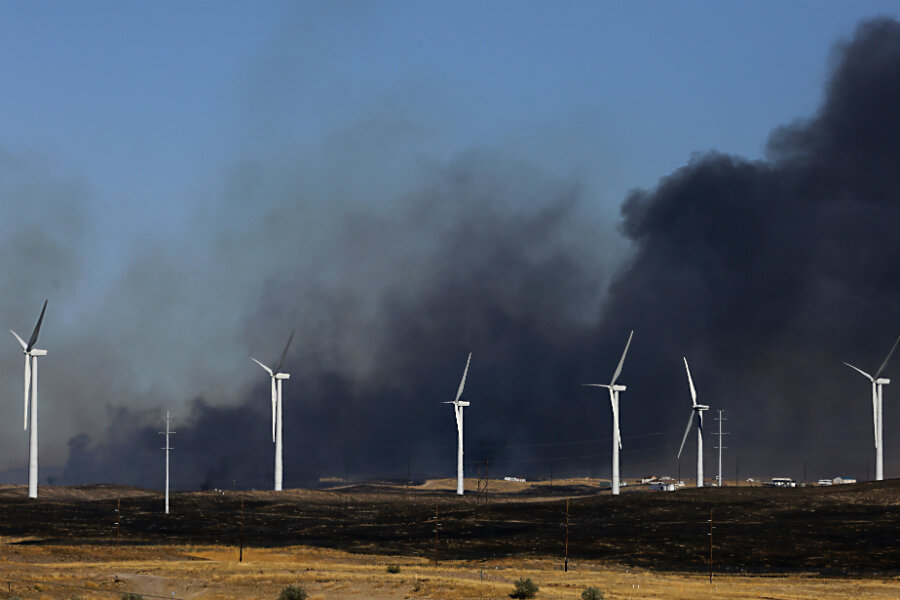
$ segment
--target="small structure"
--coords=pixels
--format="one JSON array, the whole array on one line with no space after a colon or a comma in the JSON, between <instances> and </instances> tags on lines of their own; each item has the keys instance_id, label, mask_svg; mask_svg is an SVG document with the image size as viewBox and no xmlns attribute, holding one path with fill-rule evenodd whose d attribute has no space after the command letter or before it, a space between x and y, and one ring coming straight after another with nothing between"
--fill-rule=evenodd
<instances>
[{"instance_id":1,"label":"small structure","mask_svg":"<svg viewBox=\"0 0 900 600\"><path fill-rule=\"evenodd\" d=\"M849 484L853 484L857 483L857 479L850 477L837 477L833 479L833 484L836 485Z\"/></svg>"},{"instance_id":2,"label":"small structure","mask_svg":"<svg viewBox=\"0 0 900 600\"><path fill-rule=\"evenodd\" d=\"M654 491L671 492L676 491L676 484L670 481L655 480L649 483L650 489Z\"/></svg>"},{"instance_id":3,"label":"small structure","mask_svg":"<svg viewBox=\"0 0 900 600\"><path fill-rule=\"evenodd\" d=\"M832 486L833 484L833 480L829 479L821 479L817 482L819 486Z\"/></svg>"},{"instance_id":4,"label":"small structure","mask_svg":"<svg viewBox=\"0 0 900 600\"><path fill-rule=\"evenodd\" d=\"M786 477L776 477L778 478L773 478L768 482L762 484L767 487L786 488L793 488L797 487L796 481Z\"/></svg>"}]
</instances>

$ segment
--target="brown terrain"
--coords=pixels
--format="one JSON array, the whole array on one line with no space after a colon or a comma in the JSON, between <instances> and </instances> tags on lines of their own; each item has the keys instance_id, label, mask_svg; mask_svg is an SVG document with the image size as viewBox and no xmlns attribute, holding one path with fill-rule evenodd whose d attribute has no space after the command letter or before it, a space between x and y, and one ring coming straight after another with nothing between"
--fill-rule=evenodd
<instances>
[{"instance_id":1,"label":"brown terrain","mask_svg":"<svg viewBox=\"0 0 900 600\"><path fill-rule=\"evenodd\" d=\"M462 499L453 494L454 481L439 480L409 487L386 484L352 485L319 490L287 490L281 493L221 491L172 494L170 515L164 515L160 492L115 486L41 487L39 500L28 500L24 486L0 486L0 566L7 579L7 597L33 597L33 586L15 592L17 583L32 582L37 572L46 587L53 571L81 592L65 595L56 588L52 598L103 597L122 589L155 590L173 588L161 597L259 597L262 589L271 597L292 578L310 584L320 597L410 598L416 596L440 598L507 597L514 574L529 573L561 587L553 593L546 587L539 597L578 598L587 574L609 583L610 598L627 597L627 577L642 573L645 592L652 579L668 591L659 595L642 593L632 597L698 597L671 593L675 585L682 590L707 582L710 566L710 517L712 513L712 565L718 586L731 580L730 597L900 597L900 499L900 480L827 487L776 489L759 487L689 488L670 493L650 492L635 485L616 498L587 480L547 483L491 481L487 495L472 490ZM795 576L810 585L830 582L830 592L762 596L760 584ZM230 593L216 586L210 560L227 570ZM842 585L859 586L861 581L876 587L872 595L843 591ZM392 578L383 569L392 562L402 566L403 574ZM564 573L567 501L569 573ZM261 561L267 565L250 577L246 568ZM757 582L740 595L735 591L750 580ZM246 561L237 563L242 542ZM83 593L95 585L97 594Z\"/></svg>"}]
</instances>

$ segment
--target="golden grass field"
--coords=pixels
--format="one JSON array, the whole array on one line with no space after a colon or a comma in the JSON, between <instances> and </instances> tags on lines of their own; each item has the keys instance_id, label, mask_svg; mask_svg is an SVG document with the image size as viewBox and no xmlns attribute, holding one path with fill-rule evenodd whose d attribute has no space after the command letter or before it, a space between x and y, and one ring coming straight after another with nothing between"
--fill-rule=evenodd
<instances>
[{"instance_id":1,"label":"golden grass field","mask_svg":"<svg viewBox=\"0 0 900 600\"><path fill-rule=\"evenodd\" d=\"M438 565L420 558L349 554L335 550L295 547L272 549L245 549L243 562L238 562L238 548L217 546L65 546L20 544L25 539L3 538L0 543L0 597L63 599L120 598L126 592L136 592L149 597L221 599L238 598L275 598L284 586L297 583L307 590L310 600L346 598L371 600L412 599L458 600L469 599L506 599L518 577L529 577L539 586L538 599L579 599L583 589L593 585L604 591L606 599L784 599L900 599L900 578L880 577L856 579L794 575L742 576L716 575L711 584L706 574L662 573L589 562L571 563L567 574L558 560L510 559L482 562L443 562ZM400 573L388 574L387 565L399 565Z\"/></svg>"},{"instance_id":2,"label":"golden grass field","mask_svg":"<svg viewBox=\"0 0 900 600\"><path fill-rule=\"evenodd\" d=\"M159 492L114 486L41 487L41 501L27 501L24 486L0 486L6 535L0 535L0 598L65 600L118 599L130 591L150 598L193 599L275 599L286 585L299 584L313 600L346 598L364 600L421 599L425 600L508 599L515 580L526 576L539 586L536 600L577 599L588 585L602 589L605 600L640 599L900 599L900 565L893 567L900 530L897 526L898 481L844 488L788 492L757 489L684 491L672 496L643 494L635 485L629 502L597 494L597 480L565 480L556 485L491 480L492 508L480 513L478 495L455 498L455 480L445 478L414 486L339 486L325 490L286 490L282 492L187 492L173 496L175 522L158 514ZM707 504L738 515L718 529L723 544L749 539L756 556L754 575L738 575L734 559L728 574L715 574L712 583L702 569L705 538L689 520L689 535L662 527L667 520L704 517ZM810 547L820 549L824 539L837 546L840 538L847 548L834 555L857 561L846 571L871 575L851 576L831 568L828 576L803 572L779 573L780 568L807 569ZM596 559L573 558L568 572L563 571L561 504L571 494L579 533L569 548ZM431 559L431 510L440 500L443 560L436 566ZM240 563L238 557L238 520L244 500L254 507L248 514L247 546ZM125 521L119 547L114 516L120 498ZM595 523L624 523L615 531L602 527L582 533ZM747 506L749 520L759 522L734 531ZM624 542L602 553L618 534ZM481 544L477 552L461 552L465 545ZM419 519L398 535L394 535L409 519ZM303 539L319 539L318 546L303 545ZM697 501L705 502L698 516L692 508ZM516 555L496 551L516 545ZM660 546L667 535L677 544ZM396 548L388 550L382 540L392 540ZM398 565L398 573L388 573L387 565ZM645 551L648 544L658 549L654 555ZM653 559L640 564L634 559L646 556ZM682 553L670 560L661 560L673 552ZM772 555L782 562L760 561ZM820 538L823 530L837 537ZM532 548L531 539L544 539Z\"/></svg>"}]
</instances>

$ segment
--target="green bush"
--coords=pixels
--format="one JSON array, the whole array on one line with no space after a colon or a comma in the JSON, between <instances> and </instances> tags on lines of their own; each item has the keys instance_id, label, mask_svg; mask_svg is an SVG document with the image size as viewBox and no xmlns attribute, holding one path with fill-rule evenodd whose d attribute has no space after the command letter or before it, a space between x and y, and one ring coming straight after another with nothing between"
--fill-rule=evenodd
<instances>
[{"instance_id":1,"label":"green bush","mask_svg":"<svg viewBox=\"0 0 900 600\"><path fill-rule=\"evenodd\" d=\"M387 572L392 574L396 574L400 572L400 566L395 564L392 564L387 566L386 570Z\"/></svg>"},{"instance_id":2,"label":"green bush","mask_svg":"<svg viewBox=\"0 0 900 600\"><path fill-rule=\"evenodd\" d=\"M278 600L307 600L307 593L303 588L297 585L288 585L279 592Z\"/></svg>"},{"instance_id":3,"label":"green bush","mask_svg":"<svg viewBox=\"0 0 900 600\"><path fill-rule=\"evenodd\" d=\"M587 588L582 592L581 596L582 600L604 600L604 592L598 588L592 586Z\"/></svg>"},{"instance_id":4,"label":"green bush","mask_svg":"<svg viewBox=\"0 0 900 600\"><path fill-rule=\"evenodd\" d=\"M514 582L514 588L513 592L509 594L510 597L516 599L521 599L534 598L536 593L539 589L537 585L534 584L530 578L521 578Z\"/></svg>"},{"instance_id":5,"label":"green bush","mask_svg":"<svg viewBox=\"0 0 900 600\"><path fill-rule=\"evenodd\" d=\"M122 600L145 600L144 596L138 593L131 592L127 592L122 595Z\"/></svg>"}]
</instances>

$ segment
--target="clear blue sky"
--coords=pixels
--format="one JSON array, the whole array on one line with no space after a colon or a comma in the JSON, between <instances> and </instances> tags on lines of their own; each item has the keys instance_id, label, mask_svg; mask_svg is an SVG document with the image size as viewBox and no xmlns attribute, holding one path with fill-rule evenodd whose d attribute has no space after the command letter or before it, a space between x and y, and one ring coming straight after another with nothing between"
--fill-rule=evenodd
<instances>
[{"instance_id":1,"label":"clear blue sky","mask_svg":"<svg viewBox=\"0 0 900 600\"><path fill-rule=\"evenodd\" d=\"M279 147L311 147L380 111L399 111L418 128L404 145L415 153L440 158L473 146L501 147L554 171L581 173L604 205L617 206L628 187L652 185L657 177L683 163L692 152L713 149L758 157L772 127L811 113L820 98L828 50L837 38L849 35L860 17L898 13L897 2L403 2L109 2L2 2L0 8L0 144L11 152L39 152L67 172L83 176L114 230L170 228L198 193L215 193L217 179L230 161L261 157Z\"/></svg>"},{"instance_id":2,"label":"clear blue sky","mask_svg":"<svg viewBox=\"0 0 900 600\"><path fill-rule=\"evenodd\" d=\"M15 246L2 247L1 320L27 330L50 289L46 342L78 352L121 310L118 288L157 300L145 322L174 331L196 328L199 348L181 349L199 357L211 345L234 356L221 370L245 369L237 377L250 381L245 345L230 347L242 325L225 319L253 302L253 290L275 275L262 265L283 248L241 227L269 187L248 185L256 194L242 210L233 210L249 165L265 165L255 176L268 181L296 171L312 216L304 234L312 239L334 199L385 210L412 185L418 165L445 162L467 150L487 148L555 177L577 179L586 192L589 208L611 224L602 234L614 238L617 209L629 189L649 186L690 159L691 153L715 150L760 158L772 128L812 114L820 101L832 44L851 35L860 18L900 14L900 3L884 1L608 2L417 1L405 2L34 2L0 1L0 236L37 224L60 247L41 274L24 273ZM129 382L155 407L176 388L182 402L209 389L213 378L183 365L168 339L133 345L143 331L122 325L119 340L135 352L122 369L136 378ZM233 305L196 312L178 303L200 286L215 289L216 281L198 281L191 275L209 270L218 262L223 229L258 246L260 274L241 287L247 298L220 298ZM51 415L60 434L48 445L49 460L61 460L68 437L103 422L88 409L82 415ZM174 289L140 288L147 263L187 275ZM21 393L21 370L10 339L0 386L11 399ZM96 383L97 403L117 403L112 392ZM48 402L60 401L65 384L60 372L59 393L47 392ZM167 384L152 381L162 369L168 374ZM14 464L20 464L22 445L16 440ZM68 254L78 255L75 269L66 267ZM226 398L229 384L210 389ZM22 290L23 277L37 278ZM33 210L26 198L41 198ZM4 412L4 423L17 421Z\"/></svg>"}]
</instances>

